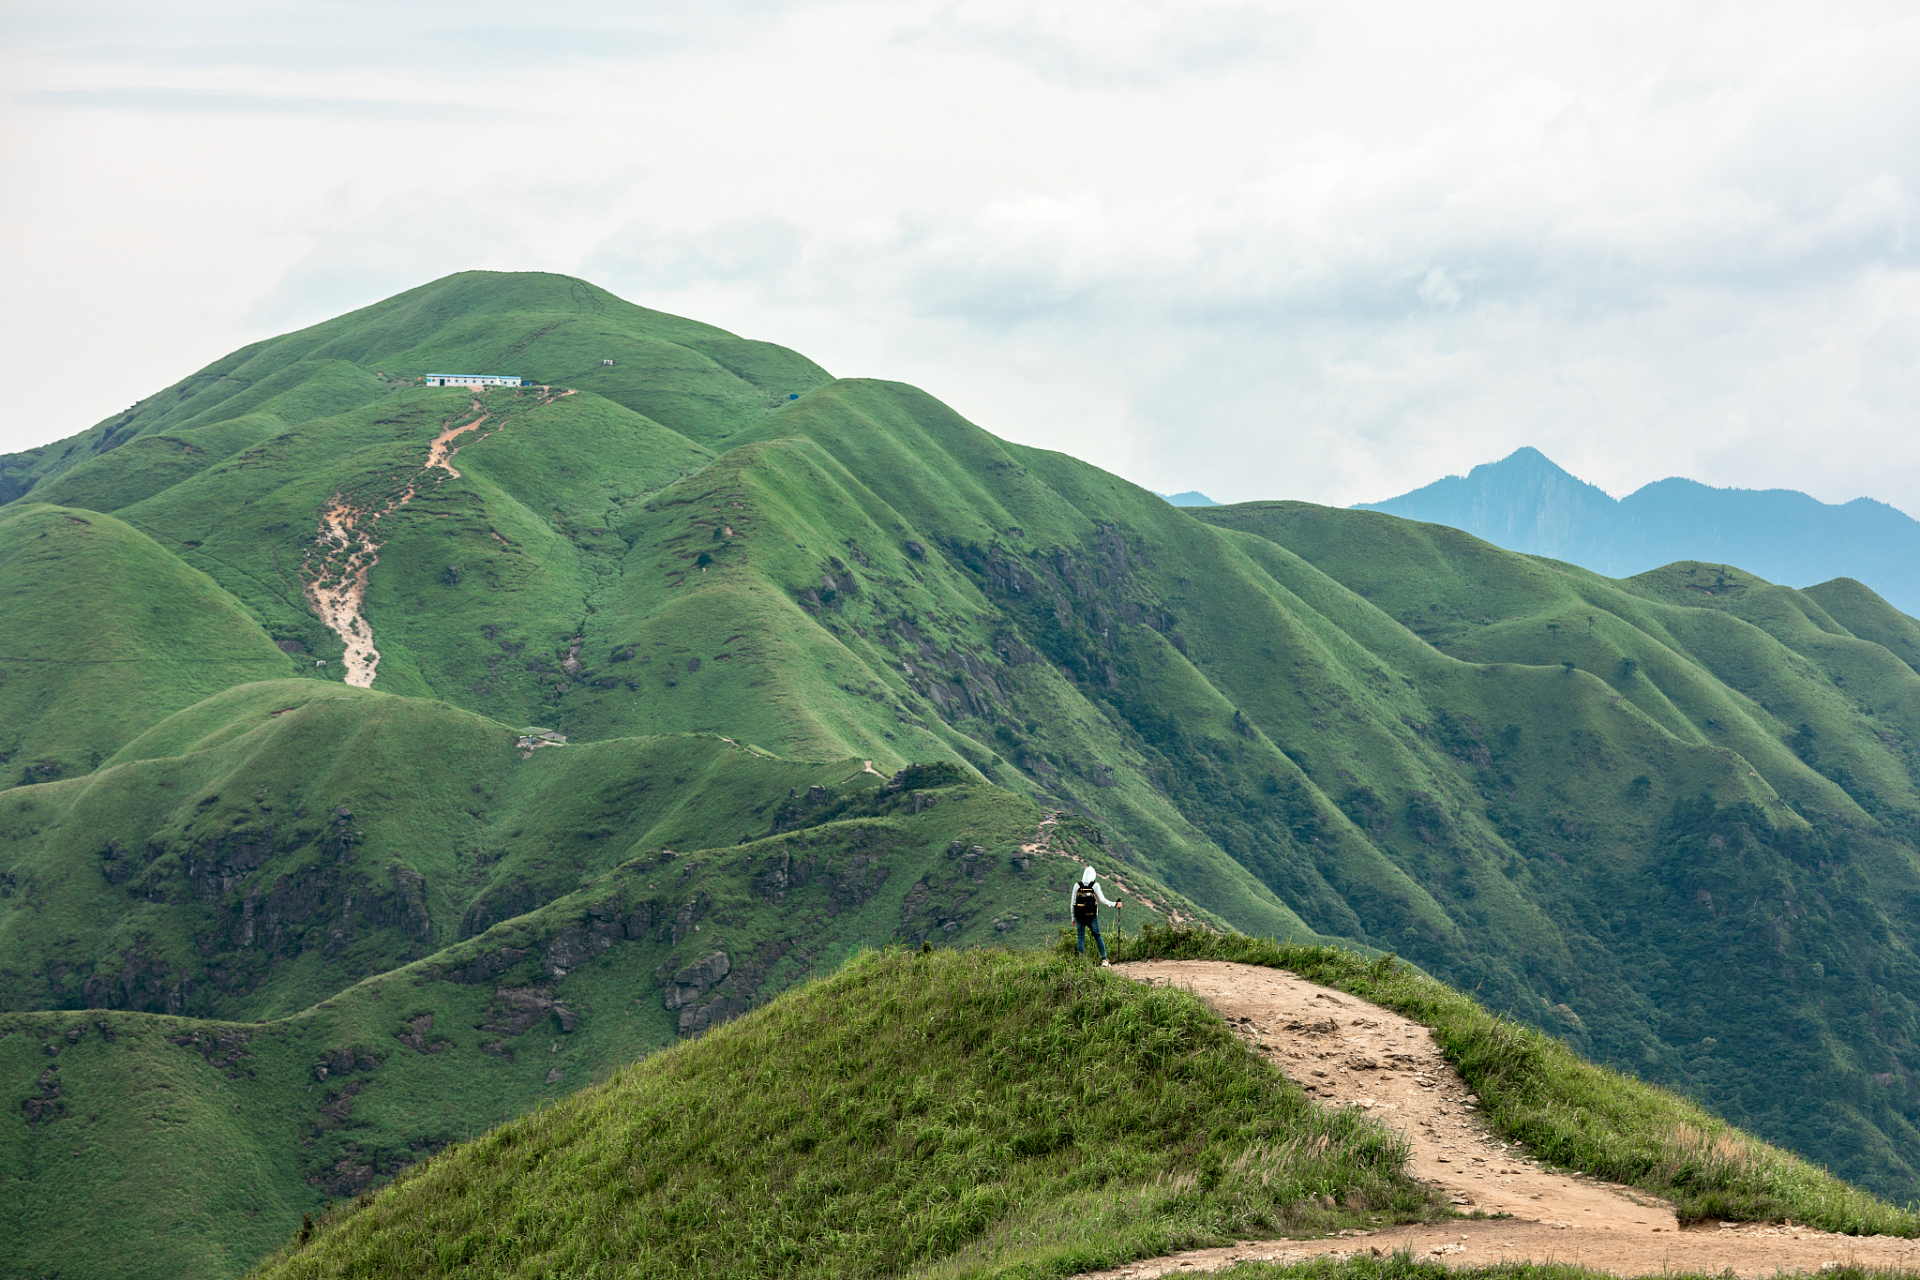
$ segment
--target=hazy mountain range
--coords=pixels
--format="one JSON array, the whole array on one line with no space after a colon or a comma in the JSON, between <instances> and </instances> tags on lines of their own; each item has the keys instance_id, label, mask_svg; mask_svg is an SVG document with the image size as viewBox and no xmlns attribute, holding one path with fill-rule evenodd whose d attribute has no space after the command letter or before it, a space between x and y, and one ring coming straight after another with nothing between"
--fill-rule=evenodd
<instances>
[{"instance_id":1,"label":"hazy mountain range","mask_svg":"<svg viewBox=\"0 0 1920 1280\"><path fill-rule=\"evenodd\" d=\"M1829 505L1798 491L1715 488L1689 479L1670 478L1649 484L1619 500L1562 469L1531 447L1400 496L1356 507L1459 528L1508 549L1565 560L1614 577L1630 576L1681 559L1733 564L1777 582L1802 587L1840 577L1857 578L1908 614L1920 614L1920 522L1884 503L1864 497Z\"/></svg>"}]
</instances>

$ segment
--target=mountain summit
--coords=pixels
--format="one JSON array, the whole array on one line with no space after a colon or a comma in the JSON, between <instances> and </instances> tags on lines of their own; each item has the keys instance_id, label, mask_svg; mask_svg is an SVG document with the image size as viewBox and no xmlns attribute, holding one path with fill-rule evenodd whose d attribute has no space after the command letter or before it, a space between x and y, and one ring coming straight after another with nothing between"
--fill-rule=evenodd
<instances>
[{"instance_id":1,"label":"mountain summit","mask_svg":"<svg viewBox=\"0 0 1920 1280\"><path fill-rule=\"evenodd\" d=\"M1680 559L1739 565L1778 582L1805 586L1837 577L1858 578L1907 613L1920 613L1920 523L1885 503L1862 497L1844 504L1825 504L1800 491L1715 488L1680 477L1651 483L1620 500L1567 472L1534 448L1524 446L1500 461L1476 466L1465 477L1449 476L1395 498L1356 507L1461 529L1508 549L1569 561L1611 576L1631 576Z\"/></svg>"}]
</instances>

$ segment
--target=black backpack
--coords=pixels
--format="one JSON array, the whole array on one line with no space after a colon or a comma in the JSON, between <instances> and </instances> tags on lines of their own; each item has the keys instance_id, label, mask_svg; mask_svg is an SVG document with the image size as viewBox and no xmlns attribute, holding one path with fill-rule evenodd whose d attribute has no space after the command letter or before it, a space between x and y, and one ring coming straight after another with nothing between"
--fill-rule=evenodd
<instances>
[{"instance_id":1,"label":"black backpack","mask_svg":"<svg viewBox=\"0 0 1920 1280\"><path fill-rule=\"evenodd\" d=\"M1097 918L1098 905L1093 883L1080 883L1076 889L1072 909L1073 916L1076 922L1091 922Z\"/></svg>"}]
</instances>

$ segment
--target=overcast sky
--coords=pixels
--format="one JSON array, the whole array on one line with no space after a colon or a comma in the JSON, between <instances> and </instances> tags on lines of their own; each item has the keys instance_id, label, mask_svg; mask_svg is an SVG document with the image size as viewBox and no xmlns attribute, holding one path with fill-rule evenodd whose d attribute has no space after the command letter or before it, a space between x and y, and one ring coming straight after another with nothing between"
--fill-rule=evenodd
<instances>
[{"instance_id":1,"label":"overcast sky","mask_svg":"<svg viewBox=\"0 0 1920 1280\"><path fill-rule=\"evenodd\" d=\"M917 383L996 434L1073 453L1162 492L1196 487L1223 501L1287 496L1337 504L1380 499L1530 444L1616 495L1676 473L1721 486L1802 488L1829 502L1870 494L1920 516L1920 12L1912 3L1339 3L702 0L698 4L148 0L8 0L0 10L0 292L1 450L42 443L80 430L247 341L307 325L458 269L538 269L580 274L627 298L798 348L837 374Z\"/></svg>"}]
</instances>

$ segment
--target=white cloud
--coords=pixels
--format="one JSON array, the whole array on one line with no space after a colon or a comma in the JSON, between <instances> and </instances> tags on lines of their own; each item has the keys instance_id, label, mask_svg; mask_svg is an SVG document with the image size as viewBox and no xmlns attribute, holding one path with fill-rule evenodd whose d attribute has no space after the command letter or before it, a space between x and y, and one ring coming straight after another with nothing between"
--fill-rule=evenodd
<instances>
[{"instance_id":1,"label":"white cloud","mask_svg":"<svg viewBox=\"0 0 1920 1280\"><path fill-rule=\"evenodd\" d=\"M266 329L305 323L468 266L579 271L630 297L800 348L835 372L913 380L998 433L1076 453L1158 489L1343 502L1379 498L1531 443L1615 493L1673 473L1721 484L1802 487L1832 501L1867 493L1918 512L1920 256L1911 229L1920 174L1920 22L1895 4L1505 4L850 2L554 8L534 31L520 6L310 4L234 21L254 6L31 10L0 55L15 86L0 153L29 193L1 216L8 297L0 338L32 411L1 429L14 447L73 431Z\"/></svg>"}]
</instances>

